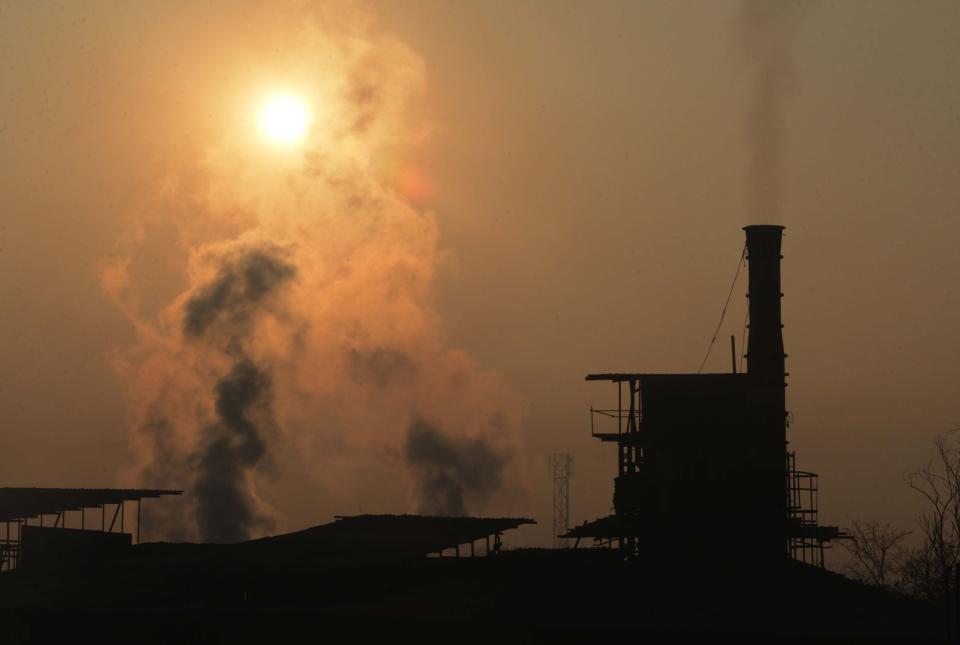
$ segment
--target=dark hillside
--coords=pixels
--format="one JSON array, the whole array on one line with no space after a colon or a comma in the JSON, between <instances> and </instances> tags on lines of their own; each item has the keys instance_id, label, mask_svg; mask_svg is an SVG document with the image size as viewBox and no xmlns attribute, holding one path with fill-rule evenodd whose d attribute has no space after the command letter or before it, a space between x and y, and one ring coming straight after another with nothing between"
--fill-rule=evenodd
<instances>
[{"instance_id":1,"label":"dark hillside","mask_svg":"<svg viewBox=\"0 0 960 645\"><path fill-rule=\"evenodd\" d=\"M133 629L139 642L249 642L278 637L283 643L306 628L317 635L452 637L454 641L569 641L620 636L656 636L656 640L687 640L721 636L759 642L911 642L936 640L942 634L943 618L930 607L905 597L873 589L821 569L789 561L778 569L746 571L728 567L683 571L676 567L624 562L612 550L517 550L489 558L427 558L399 561L347 560L322 562L288 543L281 550L235 545L150 544L132 548L125 557L94 568L78 566L66 572L16 570L0 577L0 599L10 634L37 633L56 638L80 635L89 624L119 635Z\"/></svg>"}]
</instances>

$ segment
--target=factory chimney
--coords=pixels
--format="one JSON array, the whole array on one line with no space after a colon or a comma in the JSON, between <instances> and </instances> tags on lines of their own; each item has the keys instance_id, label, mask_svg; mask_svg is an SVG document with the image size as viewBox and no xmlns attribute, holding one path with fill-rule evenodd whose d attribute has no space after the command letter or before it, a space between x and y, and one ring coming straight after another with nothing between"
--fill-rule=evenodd
<instances>
[{"instance_id":1,"label":"factory chimney","mask_svg":"<svg viewBox=\"0 0 960 645\"><path fill-rule=\"evenodd\" d=\"M780 269L782 232L784 227L776 225L754 225L745 227L747 255L749 266L749 335L747 347L749 398L754 438L751 443L758 470L756 476L768 482L762 488L765 499L761 504L770 514L767 525L771 527L782 525L787 515L786 486L786 455L785 358L781 319L781 280ZM771 535L770 544L782 543L782 536Z\"/></svg>"},{"instance_id":2,"label":"factory chimney","mask_svg":"<svg viewBox=\"0 0 960 645\"><path fill-rule=\"evenodd\" d=\"M747 256L749 263L749 338L747 350L749 376L755 387L784 389L785 359L781 319L781 283L780 278L781 242L783 226L769 225L752 225L744 228L746 235Z\"/></svg>"}]
</instances>

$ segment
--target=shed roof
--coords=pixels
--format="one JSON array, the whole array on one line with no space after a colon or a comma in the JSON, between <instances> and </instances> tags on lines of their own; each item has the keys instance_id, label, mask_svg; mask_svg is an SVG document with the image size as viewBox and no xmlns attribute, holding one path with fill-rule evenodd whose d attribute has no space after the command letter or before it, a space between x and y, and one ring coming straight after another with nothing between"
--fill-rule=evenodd
<instances>
[{"instance_id":1,"label":"shed roof","mask_svg":"<svg viewBox=\"0 0 960 645\"><path fill-rule=\"evenodd\" d=\"M462 517L445 517L410 515L358 515L354 516L335 516L337 521L296 532L257 540L252 543L268 544L313 545L322 549L357 551L403 552L410 554L423 554L434 553L485 538L523 525L536 523L534 519L505 517L498 518Z\"/></svg>"},{"instance_id":2,"label":"shed roof","mask_svg":"<svg viewBox=\"0 0 960 645\"><path fill-rule=\"evenodd\" d=\"M588 381L604 381L621 382L633 380L638 381L652 381L686 383L697 381L705 383L726 381L731 380L735 381L747 378L747 373L618 373L599 373L595 374L588 374L584 379Z\"/></svg>"},{"instance_id":3,"label":"shed roof","mask_svg":"<svg viewBox=\"0 0 960 645\"><path fill-rule=\"evenodd\" d=\"M59 488L3 487L0 490L0 521L9 521L36 517L42 514L54 514L67 510L78 510L85 508L99 507L104 504L116 504L126 501L131 501L168 495L180 495L184 491L174 490L142 489L81 489Z\"/></svg>"}]
</instances>

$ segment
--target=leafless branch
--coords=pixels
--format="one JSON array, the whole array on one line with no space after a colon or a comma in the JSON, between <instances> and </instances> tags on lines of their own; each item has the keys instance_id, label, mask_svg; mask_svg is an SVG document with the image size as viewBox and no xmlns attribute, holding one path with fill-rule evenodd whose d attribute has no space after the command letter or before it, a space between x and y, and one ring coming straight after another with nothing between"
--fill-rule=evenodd
<instances>
[{"instance_id":1,"label":"leafless branch","mask_svg":"<svg viewBox=\"0 0 960 645\"><path fill-rule=\"evenodd\" d=\"M888 524L854 521L849 532L851 540L840 543L853 557L847 569L853 576L869 584L884 588L898 587L899 578L905 556L904 541L912 532L898 529Z\"/></svg>"}]
</instances>

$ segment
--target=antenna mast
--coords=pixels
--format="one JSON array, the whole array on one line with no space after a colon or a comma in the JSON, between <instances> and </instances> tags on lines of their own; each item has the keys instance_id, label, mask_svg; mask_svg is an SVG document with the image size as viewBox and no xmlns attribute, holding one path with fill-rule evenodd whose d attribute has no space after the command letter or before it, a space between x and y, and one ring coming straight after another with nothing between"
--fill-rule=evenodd
<instances>
[{"instance_id":1,"label":"antenna mast","mask_svg":"<svg viewBox=\"0 0 960 645\"><path fill-rule=\"evenodd\" d=\"M567 533L570 528L570 479L573 473L573 459L569 453L554 453L551 458L551 471L553 483L553 538L552 542L554 548L567 548L568 540L557 536Z\"/></svg>"}]
</instances>

